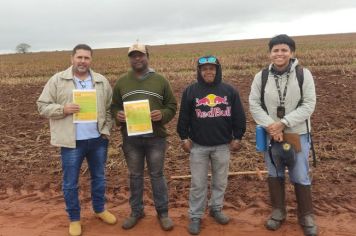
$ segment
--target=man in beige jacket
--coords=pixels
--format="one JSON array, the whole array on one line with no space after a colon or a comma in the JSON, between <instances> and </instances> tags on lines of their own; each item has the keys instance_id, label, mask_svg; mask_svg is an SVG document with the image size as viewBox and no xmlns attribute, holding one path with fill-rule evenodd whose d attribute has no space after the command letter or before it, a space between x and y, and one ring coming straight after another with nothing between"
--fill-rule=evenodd
<instances>
[{"instance_id":1,"label":"man in beige jacket","mask_svg":"<svg viewBox=\"0 0 356 236\"><path fill-rule=\"evenodd\" d=\"M112 121L110 109L112 94L111 86L106 78L90 69L90 65L92 60L92 50L88 45L80 44L73 48L71 59L72 66L66 70L58 73L51 77L45 86L37 102L38 109L41 115L49 118L51 135L51 144L61 148L61 155L63 175L63 182L62 186L67 211L70 219L69 234L73 236L81 235L80 212L80 207L78 193L78 181L80 169L85 157L89 167L91 178L91 188L92 204L95 215L106 223L111 224L116 224L116 217L105 209L105 168L110 131L112 125ZM74 113L84 112L83 108L73 102L73 90L78 90L84 94L88 90L95 92L97 103L96 114L97 118L89 122L80 123L74 122Z\"/></svg>"},{"instance_id":2,"label":"man in beige jacket","mask_svg":"<svg viewBox=\"0 0 356 236\"><path fill-rule=\"evenodd\" d=\"M294 39L284 34L273 37L268 43L271 64L265 69L257 73L252 83L249 98L250 111L256 123L263 126L268 133L269 147L264 153L265 162L268 170L268 178L267 180L272 208L271 216L266 220L265 227L269 230L276 230L280 228L285 221L287 216L287 211L285 197L285 169L288 168L289 180L294 186L297 203L297 209L298 221L302 228L305 236L317 236L317 227L314 219L311 188L311 178L309 174L309 152L311 143L310 134L310 118L314 111L316 103L316 97L314 81L312 74L307 68L300 66L298 61L295 57L296 45ZM289 137L294 137L292 143Z\"/></svg>"}]
</instances>

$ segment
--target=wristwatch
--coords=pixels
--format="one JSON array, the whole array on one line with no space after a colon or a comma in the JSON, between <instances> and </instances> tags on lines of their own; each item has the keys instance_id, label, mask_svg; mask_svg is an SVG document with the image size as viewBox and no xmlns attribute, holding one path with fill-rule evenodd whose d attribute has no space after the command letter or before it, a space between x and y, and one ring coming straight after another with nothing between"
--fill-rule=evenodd
<instances>
[{"instance_id":1,"label":"wristwatch","mask_svg":"<svg viewBox=\"0 0 356 236\"><path fill-rule=\"evenodd\" d=\"M287 127L288 127L289 123L285 118L282 118L280 121Z\"/></svg>"}]
</instances>

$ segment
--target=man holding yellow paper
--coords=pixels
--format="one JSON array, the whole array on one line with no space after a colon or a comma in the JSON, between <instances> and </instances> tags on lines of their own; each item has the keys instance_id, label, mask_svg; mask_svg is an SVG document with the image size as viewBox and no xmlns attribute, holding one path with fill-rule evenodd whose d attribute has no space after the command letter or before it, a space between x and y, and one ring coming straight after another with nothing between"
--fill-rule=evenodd
<instances>
[{"instance_id":1,"label":"man holding yellow paper","mask_svg":"<svg viewBox=\"0 0 356 236\"><path fill-rule=\"evenodd\" d=\"M153 132L152 127L151 117L150 113L149 100L145 99L146 100L141 100L126 102L124 102L124 108L126 121L126 125L128 136L138 135L143 134L148 134Z\"/></svg>"},{"instance_id":2,"label":"man holding yellow paper","mask_svg":"<svg viewBox=\"0 0 356 236\"><path fill-rule=\"evenodd\" d=\"M90 69L90 65L92 60L92 50L88 45L80 44L73 49L71 58L72 66L65 70L54 75L46 84L37 102L39 113L50 119L51 140L51 144L61 148L61 154L63 177L63 189L65 202L70 221L69 232L71 236L81 235L82 231L80 221L80 207L78 193L78 180L81 166L85 157L87 161L91 177L91 187L92 205L96 216L109 224L116 224L116 217L105 209L105 167L107 156L108 138L112 124L112 119L110 109L112 94L111 86L106 78Z\"/></svg>"},{"instance_id":3,"label":"man holding yellow paper","mask_svg":"<svg viewBox=\"0 0 356 236\"><path fill-rule=\"evenodd\" d=\"M148 61L149 55L146 46L141 44L134 44L129 50L128 55L132 70L120 77L115 86L113 91L112 112L117 124L121 126L121 130L123 139L123 149L130 174L130 188L131 194L130 198L131 214L121 226L125 229L129 229L135 226L144 215L143 197L144 183L144 164L146 160L151 181L155 206L160 224L163 230L171 230L174 224L168 215L168 195L167 186L163 172L166 147L166 139L167 133L164 125L170 121L175 115L177 107L176 101L169 83L165 78L157 73L152 69L148 67ZM149 116L150 120L138 119L136 115L133 116L129 114L137 105L130 105L130 101L148 100L150 111ZM152 131L150 132L145 127L152 121Z\"/></svg>"}]
</instances>

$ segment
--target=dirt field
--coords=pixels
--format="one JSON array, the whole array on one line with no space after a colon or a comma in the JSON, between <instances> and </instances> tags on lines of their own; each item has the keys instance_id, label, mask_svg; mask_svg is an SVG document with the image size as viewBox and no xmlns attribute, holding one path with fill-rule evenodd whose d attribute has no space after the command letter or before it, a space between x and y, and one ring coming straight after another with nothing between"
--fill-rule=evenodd
<instances>
[{"instance_id":1,"label":"dirt field","mask_svg":"<svg viewBox=\"0 0 356 236\"><path fill-rule=\"evenodd\" d=\"M39 116L35 102L49 77L55 73L69 66L69 52L54 52L50 53L34 53L26 55L0 55L0 236L8 236L67 235L68 222L61 190L61 167L58 149L49 145L49 137L48 120ZM321 235L338 235L347 236L356 235L356 99L356 34L305 37L297 37L297 56L301 63L313 72L317 93L317 106L312 118L313 133L318 160L317 167L312 169L313 185L312 189L316 217ZM170 135L165 170L169 188L171 214L176 226L173 231L166 233L160 229L154 210L149 179L145 178L145 193L146 217L133 230L123 231L120 226L123 218L129 214L127 169L120 146L122 141L116 126L113 130L107 166L107 191L108 207L120 219L116 226L106 226L94 217L91 210L89 178L85 163L82 168L80 190L84 235L187 235L187 205L190 180L172 180L171 176L189 174L188 156L181 150L175 130L177 117L168 125ZM240 92L248 118L248 126L243 149L231 156L231 171L240 171L264 169L264 164L260 154L255 152L254 133L254 123L248 111L248 95L254 74L268 63L266 39L240 41L179 45L151 46L151 66L170 80L176 97L180 101L181 94L186 85L195 79L195 61L198 56L206 54L214 54L218 56L223 66L224 80L236 87ZM303 235L296 218L296 205L293 186L287 185L288 218L286 224L276 232L269 232L262 226L270 210L266 180L261 181L255 176L231 176L225 197L226 203L226 212L233 218L228 226L219 226L208 216L204 217L202 235ZM126 71L127 65L126 49L95 50L93 68L108 77L113 85L118 75Z\"/></svg>"}]
</instances>

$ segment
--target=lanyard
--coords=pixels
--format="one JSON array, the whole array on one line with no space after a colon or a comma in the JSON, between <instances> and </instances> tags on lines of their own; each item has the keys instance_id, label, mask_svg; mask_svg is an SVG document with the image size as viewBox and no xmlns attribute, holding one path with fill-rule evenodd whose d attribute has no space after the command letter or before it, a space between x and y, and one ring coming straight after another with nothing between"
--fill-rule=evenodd
<instances>
[{"instance_id":1,"label":"lanyard","mask_svg":"<svg viewBox=\"0 0 356 236\"><path fill-rule=\"evenodd\" d=\"M287 87L289 79L289 74L287 74L287 80L284 88L283 95L282 97L280 85L278 81L278 76L274 76L277 89L280 101L280 106L284 107L285 99L287 91Z\"/></svg>"}]
</instances>

